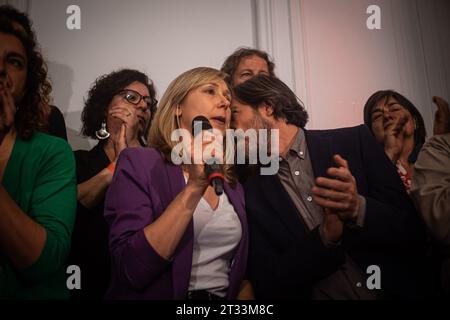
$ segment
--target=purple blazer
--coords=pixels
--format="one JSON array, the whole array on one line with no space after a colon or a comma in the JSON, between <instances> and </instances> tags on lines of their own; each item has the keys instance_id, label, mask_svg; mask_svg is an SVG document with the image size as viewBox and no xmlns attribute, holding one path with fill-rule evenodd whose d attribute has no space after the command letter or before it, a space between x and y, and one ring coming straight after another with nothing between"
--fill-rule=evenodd
<instances>
[{"instance_id":1,"label":"purple blazer","mask_svg":"<svg viewBox=\"0 0 450 320\"><path fill-rule=\"evenodd\" d=\"M189 284L191 270L193 250L193 221L190 222L174 254L173 259L169 261L160 256L148 242L144 234L144 228L158 218L185 186L185 182L181 167L167 163L156 149L146 148L129 148L121 152L112 183L106 195L105 206L105 216L110 228L109 242L111 257L111 282L106 295L106 299L185 299ZM227 299L235 299L244 276L246 267L248 248L248 233L243 190L239 184L234 188L225 183L224 189L240 220L242 227L242 238L236 250L230 272Z\"/></svg>"}]
</instances>

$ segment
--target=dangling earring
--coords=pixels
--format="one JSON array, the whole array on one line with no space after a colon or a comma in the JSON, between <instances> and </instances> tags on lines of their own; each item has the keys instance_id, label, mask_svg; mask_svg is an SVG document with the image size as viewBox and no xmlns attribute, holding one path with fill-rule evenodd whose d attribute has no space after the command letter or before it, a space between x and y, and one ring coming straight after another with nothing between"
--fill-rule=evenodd
<instances>
[{"instance_id":1,"label":"dangling earring","mask_svg":"<svg viewBox=\"0 0 450 320\"><path fill-rule=\"evenodd\" d=\"M104 120L101 125L101 128L95 132L96 137L100 140L103 140L109 138L110 134L106 129L106 123Z\"/></svg>"}]
</instances>

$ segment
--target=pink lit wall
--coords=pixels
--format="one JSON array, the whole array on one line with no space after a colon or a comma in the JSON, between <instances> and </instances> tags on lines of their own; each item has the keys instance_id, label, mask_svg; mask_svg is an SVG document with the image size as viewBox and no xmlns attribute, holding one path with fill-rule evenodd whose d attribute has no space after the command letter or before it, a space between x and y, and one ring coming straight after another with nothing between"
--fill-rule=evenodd
<instances>
[{"instance_id":1,"label":"pink lit wall","mask_svg":"<svg viewBox=\"0 0 450 320\"><path fill-rule=\"evenodd\" d=\"M304 81L305 89L300 94L307 105L311 120L309 124L309 128L332 128L357 125L363 122L363 107L368 97L374 92L381 89L394 89L408 97L420 110L425 120L429 132L431 132L434 109L431 100L432 95L440 95L449 100L450 95L450 1L440 0L341 0L337 1L323 0L300 0L300 16L296 12L290 13L301 20L300 41L294 41L294 45L303 56L303 67L294 69L295 77L298 81ZM381 8L381 30L369 30L366 25L366 21L369 16L366 12L367 7L374 4Z\"/></svg>"}]
</instances>

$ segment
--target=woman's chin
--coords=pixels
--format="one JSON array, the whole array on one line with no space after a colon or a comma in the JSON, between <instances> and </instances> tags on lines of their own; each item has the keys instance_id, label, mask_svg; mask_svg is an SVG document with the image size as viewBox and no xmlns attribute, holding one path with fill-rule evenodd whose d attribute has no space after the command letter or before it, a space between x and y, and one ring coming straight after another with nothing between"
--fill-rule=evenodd
<instances>
[{"instance_id":1,"label":"woman's chin","mask_svg":"<svg viewBox=\"0 0 450 320\"><path fill-rule=\"evenodd\" d=\"M212 122L211 120L211 124L213 128L214 129L219 131L224 135L226 131L226 124L218 121L213 120Z\"/></svg>"},{"instance_id":2,"label":"woman's chin","mask_svg":"<svg viewBox=\"0 0 450 320\"><path fill-rule=\"evenodd\" d=\"M221 127L217 126L213 126L213 128L217 133L217 131L221 133L223 137L224 136L226 132L225 128L226 130L225 126Z\"/></svg>"}]
</instances>

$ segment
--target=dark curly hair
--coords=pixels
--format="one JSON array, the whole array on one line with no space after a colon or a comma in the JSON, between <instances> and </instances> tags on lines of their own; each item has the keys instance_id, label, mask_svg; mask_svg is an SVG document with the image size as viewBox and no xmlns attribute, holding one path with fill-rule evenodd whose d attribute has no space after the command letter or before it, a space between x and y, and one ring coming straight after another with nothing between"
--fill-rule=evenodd
<instances>
[{"instance_id":1,"label":"dark curly hair","mask_svg":"<svg viewBox=\"0 0 450 320\"><path fill-rule=\"evenodd\" d=\"M144 84L147 88L152 99L153 103L150 110L151 114L150 122L152 121L156 108L157 101L155 98L156 93L153 83L147 75L136 70L128 69L123 69L118 71L114 71L108 74L98 77L88 92L88 96L83 109L81 118L83 125L81 131L83 135L97 140L95 133L101 126L101 124L105 119L108 108L112 100L115 95L133 82L138 82Z\"/></svg>"},{"instance_id":2,"label":"dark curly hair","mask_svg":"<svg viewBox=\"0 0 450 320\"><path fill-rule=\"evenodd\" d=\"M389 98L393 98L398 101L400 105L407 109L411 114L415 122L416 126L414 133L414 141L416 146L421 145L425 142L426 136L426 130L423 118L417 108L404 96L397 92L393 90L381 90L374 93L367 101L364 107L364 122L369 128L372 133L372 123L371 116L373 108L382 100L385 100Z\"/></svg>"},{"instance_id":3,"label":"dark curly hair","mask_svg":"<svg viewBox=\"0 0 450 320\"><path fill-rule=\"evenodd\" d=\"M273 114L275 119L285 119L288 124L295 125L299 127L304 128L308 120L308 115L302 103L287 85L277 78L265 75L257 75L236 86L234 89L234 98L243 103L249 105L255 109L261 106L261 104L267 104L273 108Z\"/></svg>"},{"instance_id":4,"label":"dark curly hair","mask_svg":"<svg viewBox=\"0 0 450 320\"><path fill-rule=\"evenodd\" d=\"M44 130L47 124L47 116L46 109L50 101L50 95L52 88L47 76L47 66L40 52L32 26L31 22L27 15L8 5L0 6L0 32L14 36L19 39L24 47L27 57L27 76L24 95L22 99L19 103L15 118L15 125L18 135L24 139L29 139L34 131Z\"/></svg>"},{"instance_id":5,"label":"dark curly hair","mask_svg":"<svg viewBox=\"0 0 450 320\"><path fill-rule=\"evenodd\" d=\"M234 74L240 63L243 58L255 55L263 59L267 62L268 67L270 76L275 76L274 70L275 66L270 56L266 52L256 49L245 47L240 47L234 52L229 56L226 59L221 67L221 71L229 75L227 79L230 85L232 86L234 85L233 80Z\"/></svg>"}]
</instances>

